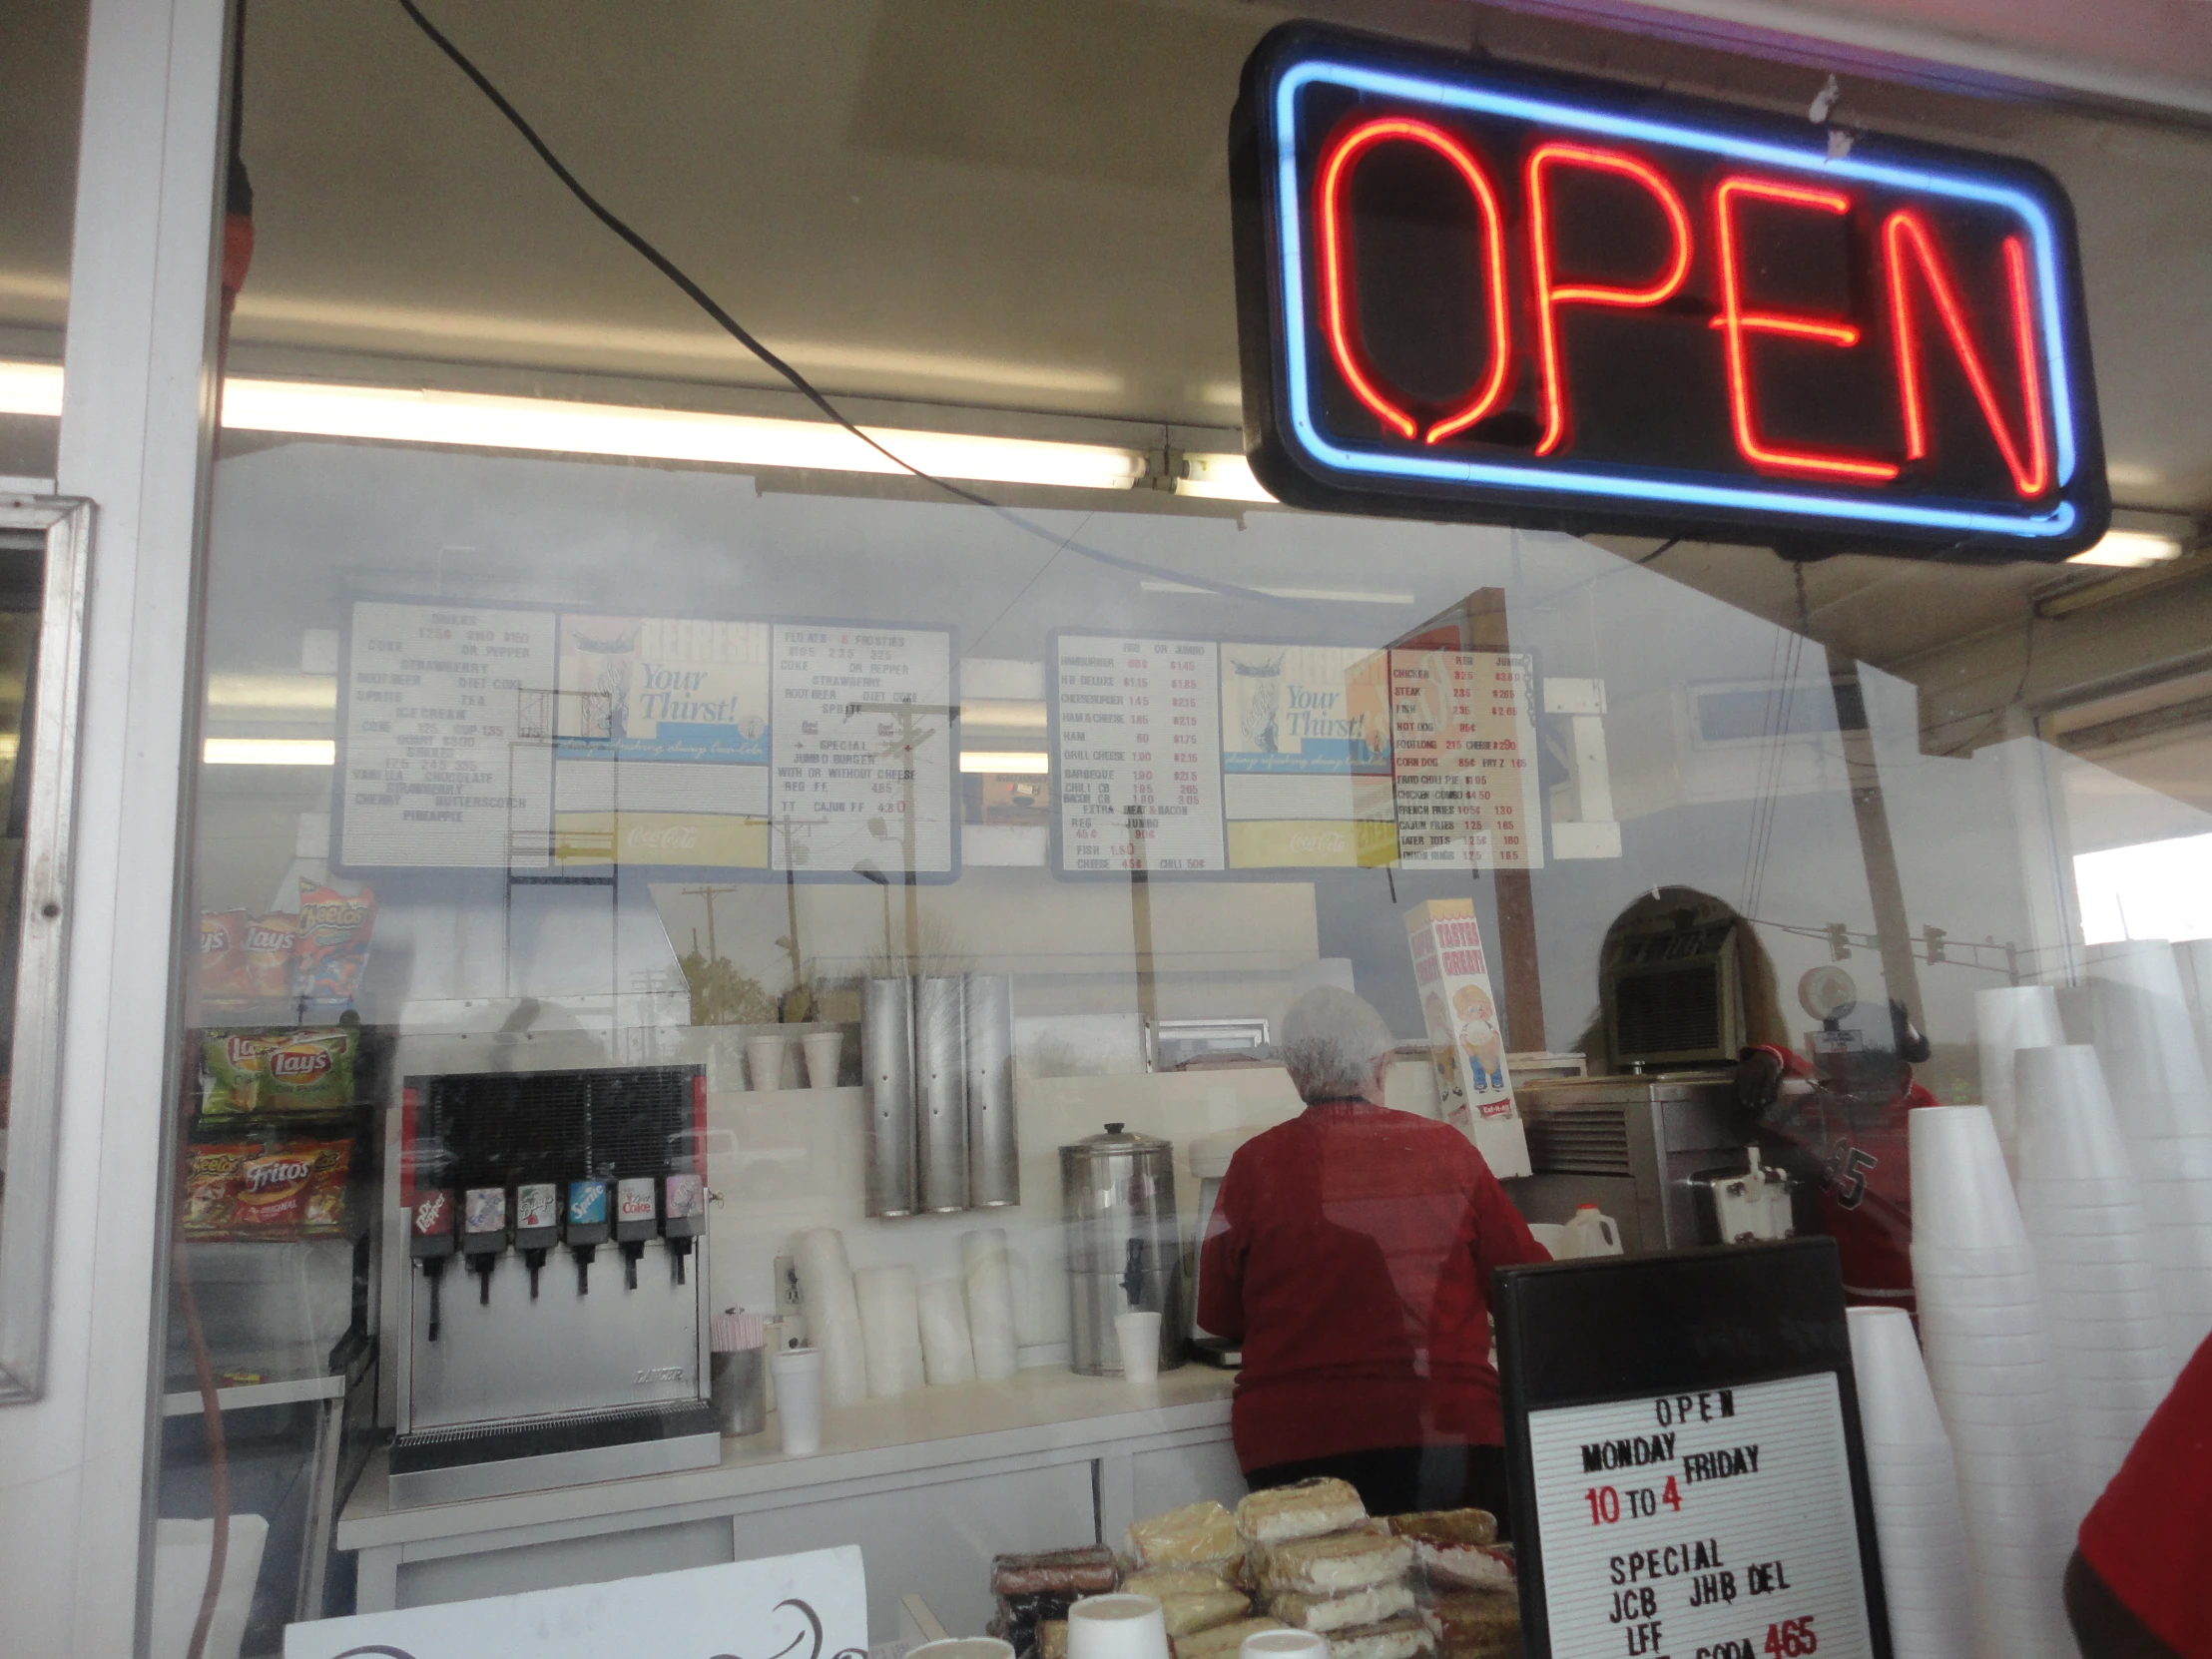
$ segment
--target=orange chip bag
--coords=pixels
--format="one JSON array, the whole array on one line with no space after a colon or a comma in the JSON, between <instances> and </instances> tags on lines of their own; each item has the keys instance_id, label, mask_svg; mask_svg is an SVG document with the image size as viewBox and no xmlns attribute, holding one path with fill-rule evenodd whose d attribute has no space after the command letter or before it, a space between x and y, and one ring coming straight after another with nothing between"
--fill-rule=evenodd
<instances>
[{"instance_id":1,"label":"orange chip bag","mask_svg":"<svg viewBox=\"0 0 2212 1659\"><path fill-rule=\"evenodd\" d=\"M249 919L243 936L240 994L258 997L289 997L293 990L293 960L297 931L296 919L287 912L274 912Z\"/></svg>"},{"instance_id":2,"label":"orange chip bag","mask_svg":"<svg viewBox=\"0 0 2212 1659\"><path fill-rule=\"evenodd\" d=\"M192 1147L183 1196L183 1232L188 1239L217 1240L231 1237L238 1210L238 1192L241 1166L261 1149L253 1143L222 1143Z\"/></svg>"},{"instance_id":3,"label":"orange chip bag","mask_svg":"<svg viewBox=\"0 0 2212 1659\"><path fill-rule=\"evenodd\" d=\"M200 991L204 997L226 997L239 995L244 966L243 948L249 917L245 910L204 911L201 920L197 972Z\"/></svg>"}]
</instances>

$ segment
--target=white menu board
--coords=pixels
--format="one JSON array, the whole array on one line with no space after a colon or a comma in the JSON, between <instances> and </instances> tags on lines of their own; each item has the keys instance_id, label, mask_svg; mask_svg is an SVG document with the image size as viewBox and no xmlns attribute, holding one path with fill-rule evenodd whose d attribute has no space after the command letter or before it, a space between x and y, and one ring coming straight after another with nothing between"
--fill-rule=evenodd
<instances>
[{"instance_id":1,"label":"white menu board","mask_svg":"<svg viewBox=\"0 0 2212 1659\"><path fill-rule=\"evenodd\" d=\"M776 624L771 654L772 778L770 797L770 868L842 873L868 863L886 875L950 873L953 867L954 732L951 635L943 631L851 624Z\"/></svg>"},{"instance_id":2,"label":"white menu board","mask_svg":"<svg viewBox=\"0 0 2212 1659\"><path fill-rule=\"evenodd\" d=\"M1536 1501L1542 1587L1553 1659L1857 1659L1873 1652L1840 1392L1834 1373L1589 1405L1533 1409L1527 1419Z\"/></svg>"},{"instance_id":3,"label":"white menu board","mask_svg":"<svg viewBox=\"0 0 2212 1659\"><path fill-rule=\"evenodd\" d=\"M1531 868L1541 865L1540 820L1532 805L1536 780L1532 667L1525 654L1437 650L1389 652L1393 792L1398 859L1402 867Z\"/></svg>"},{"instance_id":4,"label":"white menu board","mask_svg":"<svg viewBox=\"0 0 2212 1659\"><path fill-rule=\"evenodd\" d=\"M1218 647L1214 642L1063 634L1056 641L1054 680L1062 868L1073 872L1216 871L1225 868Z\"/></svg>"},{"instance_id":5,"label":"white menu board","mask_svg":"<svg viewBox=\"0 0 2212 1659\"><path fill-rule=\"evenodd\" d=\"M549 860L553 756L550 712L556 673L556 618L551 612L493 609L468 605L359 602L353 608L344 694L345 724L337 802L341 828L339 862L349 866L545 867Z\"/></svg>"}]
</instances>

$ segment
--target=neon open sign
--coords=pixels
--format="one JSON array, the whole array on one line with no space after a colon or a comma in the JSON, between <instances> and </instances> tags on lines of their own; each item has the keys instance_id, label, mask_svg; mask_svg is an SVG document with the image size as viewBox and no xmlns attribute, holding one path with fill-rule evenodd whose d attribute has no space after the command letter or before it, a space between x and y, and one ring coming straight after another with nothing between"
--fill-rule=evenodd
<instances>
[{"instance_id":1,"label":"neon open sign","mask_svg":"<svg viewBox=\"0 0 2212 1659\"><path fill-rule=\"evenodd\" d=\"M2101 536L2109 511L2069 208L2054 179L2019 161L1872 138L1841 146L1807 123L1410 49L1335 31L1295 25L1270 34L1248 63L1233 143L1248 444L1256 472L1278 497L1304 505L1583 529L1638 529L1772 544L1803 555L1851 549L1971 558L2061 558Z\"/></svg>"}]
</instances>

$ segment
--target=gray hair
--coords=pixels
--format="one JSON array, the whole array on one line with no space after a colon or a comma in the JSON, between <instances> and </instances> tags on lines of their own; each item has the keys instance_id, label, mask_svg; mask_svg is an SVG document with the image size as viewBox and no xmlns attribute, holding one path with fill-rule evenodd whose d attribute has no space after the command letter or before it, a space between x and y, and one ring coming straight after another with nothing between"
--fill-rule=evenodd
<instances>
[{"instance_id":1,"label":"gray hair","mask_svg":"<svg viewBox=\"0 0 2212 1659\"><path fill-rule=\"evenodd\" d=\"M1373 1080L1376 1063L1395 1046L1389 1030L1375 1008L1356 994L1338 987L1322 986L1308 990L1294 1001L1283 1017L1276 1047L1301 1098L1308 1102L1362 1096Z\"/></svg>"}]
</instances>

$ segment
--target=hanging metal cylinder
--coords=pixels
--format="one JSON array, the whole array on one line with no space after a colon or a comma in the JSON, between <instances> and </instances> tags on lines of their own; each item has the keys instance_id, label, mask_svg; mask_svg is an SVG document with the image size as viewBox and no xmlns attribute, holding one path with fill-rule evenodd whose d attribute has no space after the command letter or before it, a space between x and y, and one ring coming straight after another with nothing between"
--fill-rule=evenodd
<instances>
[{"instance_id":1,"label":"hanging metal cylinder","mask_svg":"<svg viewBox=\"0 0 2212 1659\"><path fill-rule=\"evenodd\" d=\"M891 1218L914 1214L917 1203L916 1104L914 1082L914 981L896 977L868 979L863 992L861 1040L866 1107L865 1210L869 1216Z\"/></svg>"},{"instance_id":2,"label":"hanging metal cylinder","mask_svg":"<svg viewBox=\"0 0 2212 1659\"><path fill-rule=\"evenodd\" d=\"M966 1089L968 1152L968 1201L975 1208L1007 1207L1019 1204L1019 1170L1013 1080L1011 981L1006 975L968 974L965 985Z\"/></svg>"},{"instance_id":3,"label":"hanging metal cylinder","mask_svg":"<svg viewBox=\"0 0 2212 1659\"><path fill-rule=\"evenodd\" d=\"M917 1121L919 1210L931 1213L958 1212L969 1205L969 1153L963 981L959 976L926 976L914 982L915 1062L914 1094Z\"/></svg>"}]
</instances>

